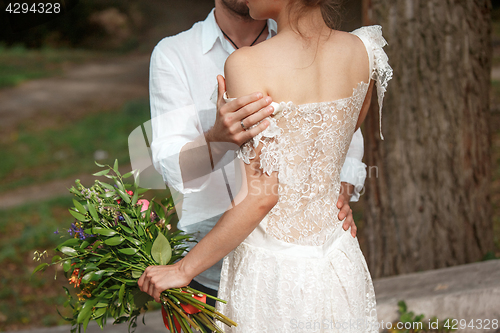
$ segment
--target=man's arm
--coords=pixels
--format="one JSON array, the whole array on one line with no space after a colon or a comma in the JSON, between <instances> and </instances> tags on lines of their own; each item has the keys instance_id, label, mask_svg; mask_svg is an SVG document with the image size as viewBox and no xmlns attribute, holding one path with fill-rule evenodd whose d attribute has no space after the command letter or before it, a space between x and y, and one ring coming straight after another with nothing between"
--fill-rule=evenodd
<instances>
[{"instance_id":1,"label":"man's arm","mask_svg":"<svg viewBox=\"0 0 500 333\"><path fill-rule=\"evenodd\" d=\"M154 166L166 182L177 191L183 194L200 190L208 180L211 168L208 150L205 144L195 139L204 133L202 128L195 105L185 81L167 55L168 47L160 43L155 48L151 56L150 71L150 98L151 118L153 139L151 145ZM196 140L198 146L194 147L192 153L198 157L197 170L204 170L203 177L192 177L190 183L184 181L182 176L179 155L183 146Z\"/></svg>"},{"instance_id":2,"label":"man's arm","mask_svg":"<svg viewBox=\"0 0 500 333\"><path fill-rule=\"evenodd\" d=\"M182 193L187 193L201 190L208 180L213 168L230 149L234 149L267 127L265 122L248 131L243 131L240 121L244 121L245 127L249 127L268 116L272 111L272 107L267 106L272 102L255 93L226 104L223 101L222 95L225 90L225 83L223 78L219 76L219 95L218 108L215 125L205 134L198 118L198 114L186 83L175 67L158 45L153 52L151 59L150 74L150 97L153 132L153 141L151 146L155 168L161 173L165 181Z\"/></svg>"}]
</instances>

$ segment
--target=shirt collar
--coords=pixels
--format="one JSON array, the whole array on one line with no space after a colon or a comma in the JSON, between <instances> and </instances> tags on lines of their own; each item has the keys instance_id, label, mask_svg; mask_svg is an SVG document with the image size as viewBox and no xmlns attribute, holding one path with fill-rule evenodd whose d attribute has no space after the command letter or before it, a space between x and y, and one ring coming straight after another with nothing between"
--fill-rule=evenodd
<instances>
[{"instance_id":1,"label":"shirt collar","mask_svg":"<svg viewBox=\"0 0 500 333\"><path fill-rule=\"evenodd\" d=\"M215 9L214 7L203 23L202 30L202 50L204 55L211 50L218 39L224 44L226 40L223 35L221 30L217 24L214 13ZM274 20L268 19L267 25L268 27L268 38L272 37L277 34L277 24ZM231 44L228 42L226 43L231 50L225 48L227 52L231 54L234 49Z\"/></svg>"}]
</instances>

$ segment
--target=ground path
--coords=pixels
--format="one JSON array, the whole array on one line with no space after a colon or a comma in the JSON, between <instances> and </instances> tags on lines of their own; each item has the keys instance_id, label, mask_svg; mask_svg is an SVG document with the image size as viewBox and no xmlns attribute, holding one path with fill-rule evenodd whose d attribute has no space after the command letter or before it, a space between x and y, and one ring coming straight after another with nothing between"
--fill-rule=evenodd
<instances>
[{"instance_id":1,"label":"ground path","mask_svg":"<svg viewBox=\"0 0 500 333\"><path fill-rule=\"evenodd\" d=\"M44 123L50 123L53 118L67 117L71 119L79 118L83 114L97 110L115 109L121 107L126 101L147 96L148 92L149 55L134 55L111 59L103 60L74 67L61 76L30 81L13 88L4 89L0 90L0 136L5 136L24 121L34 118L42 127ZM75 176L64 179L20 188L0 194L0 209L10 208L28 202L44 200L63 195L69 195L67 188L73 184L75 178L81 178L83 183L93 182L94 177L87 175Z\"/></svg>"},{"instance_id":2,"label":"ground path","mask_svg":"<svg viewBox=\"0 0 500 333\"><path fill-rule=\"evenodd\" d=\"M137 98L147 96L148 90L148 77L149 55L134 55L88 63L71 69L61 76L30 81L24 83L17 87L0 90L0 132L8 131L26 119L42 114L48 117L56 115L69 117L97 109L110 109L120 107L126 101Z\"/></svg>"}]
</instances>

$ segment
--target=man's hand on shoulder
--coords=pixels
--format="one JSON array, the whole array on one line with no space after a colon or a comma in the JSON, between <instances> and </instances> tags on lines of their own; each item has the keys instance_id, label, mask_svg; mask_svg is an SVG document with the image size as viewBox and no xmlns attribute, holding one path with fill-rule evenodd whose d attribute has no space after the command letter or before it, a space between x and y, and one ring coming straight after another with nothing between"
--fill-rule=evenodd
<instances>
[{"instance_id":1,"label":"man's hand on shoulder","mask_svg":"<svg viewBox=\"0 0 500 333\"><path fill-rule=\"evenodd\" d=\"M227 103L224 100L223 95L226 90L225 80L220 74L217 78L218 82L217 114L214 126L206 133L206 138L208 142L229 142L240 146L268 127L269 122L264 119L272 114L274 110L270 105L273 100L269 97L263 97L262 93L255 93L238 98ZM262 121L259 125L251 129L248 128Z\"/></svg>"}]
</instances>

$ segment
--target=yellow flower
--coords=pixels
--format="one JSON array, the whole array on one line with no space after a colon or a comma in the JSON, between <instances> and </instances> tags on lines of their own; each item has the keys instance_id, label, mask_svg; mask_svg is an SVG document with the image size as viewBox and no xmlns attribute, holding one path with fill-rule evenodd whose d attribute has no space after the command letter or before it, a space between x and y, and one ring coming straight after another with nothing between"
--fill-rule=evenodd
<instances>
[{"instance_id":1,"label":"yellow flower","mask_svg":"<svg viewBox=\"0 0 500 333\"><path fill-rule=\"evenodd\" d=\"M81 301L85 300L84 295L86 298L90 298L91 297L91 293L85 290L82 290L81 292L77 294L77 296L79 300L80 301Z\"/></svg>"}]
</instances>

